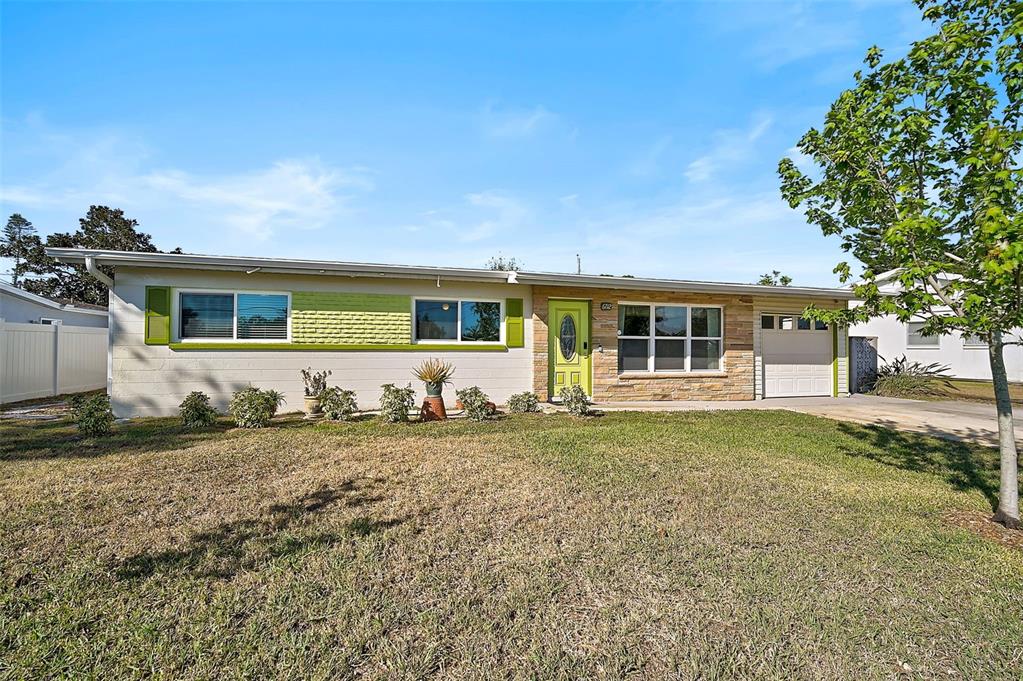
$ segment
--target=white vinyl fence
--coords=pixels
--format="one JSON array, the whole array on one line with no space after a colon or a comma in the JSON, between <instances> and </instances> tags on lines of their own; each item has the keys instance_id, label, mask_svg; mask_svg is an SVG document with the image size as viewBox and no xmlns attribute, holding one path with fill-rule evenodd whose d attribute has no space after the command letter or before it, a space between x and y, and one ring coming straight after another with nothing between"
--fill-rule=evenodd
<instances>
[{"instance_id":1,"label":"white vinyl fence","mask_svg":"<svg viewBox=\"0 0 1023 681\"><path fill-rule=\"evenodd\" d=\"M92 390L106 387L107 341L107 328L0 322L0 403Z\"/></svg>"}]
</instances>

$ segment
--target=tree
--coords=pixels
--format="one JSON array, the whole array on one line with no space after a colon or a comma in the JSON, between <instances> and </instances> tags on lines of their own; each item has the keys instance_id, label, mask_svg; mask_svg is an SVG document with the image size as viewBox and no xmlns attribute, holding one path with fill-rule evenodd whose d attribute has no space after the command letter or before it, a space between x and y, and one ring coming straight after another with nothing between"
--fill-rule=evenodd
<instances>
[{"instance_id":1,"label":"tree","mask_svg":"<svg viewBox=\"0 0 1023 681\"><path fill-rule=\"evenodd\" d=\"M12 282L14 286L18 286L20 277L24 274L27 257L34 243L39 241L37 236L33 243L31 237L35 236L36 230L32 223L18 213L14 213L9 218L3 230L0 242L0 257L10 258L14 260L14 266L12 274Z\"/></svg>"},{"instance_id":2,"label":"tree","mask_svg":"<svg viewBox=\"0 0 1023 681\"><path fill-rule=\"evenodd\" d=\"M954 330L986 338L997 404L1001 467L999 502L993 519L1009 527L1020 528L1017 456L1003 352L1009 330L1023 326L1023 171L1019 164L1023 147L1023 4L1006 0L915 0L936 33L913 44L906 57L883 63L882 51L875 46L866 52L866 70L855 73L855 84L831 105L821 130L810 129L796 146L818 166L812 176L803 173L787 157L779 163L782 195L793 208L802 207L809 222L842 239L847 250L864 254L867 266L853 291L864 303L855 309L833 312L808 308L807 316L836 323L851 323L890 313L901 320L924 319L924 333L941 334ZM900 290L892 296L880 294L873 259L894 266ZM854 278L848 263L840 263L835 269L844 283Z\"/></svg>"},{"instance_id":3,"label":"tree","mask_svg":"<svg viewBox=\"0 0 1023 681\"><path fill-rule=\"evenodd\" d=\"M99 249L144 252L159 252L153 243L150 235L137 230L138 222L125 216L123 210L94 205L90 207L85 217L79 219L80 227L75 233L55 233L47 236L45 247ZM83 265L59 263L45 254L42 245L35 236L35 244L29 244L26 272L30 272L38 277L24 280L23 285L26 290L49 297L67 298L75 301L103 305L107 304L107 287L89 275ZM112 276L112 269L103 267L103 271ZM179 248L171 252L180 252Z\"/></svg>"},{"instance_id":4,"label":"tree","mask_svg":"<svg viewBox=\"0 0 1023 681\"><path fill-rule=\"evenodd\" d=\"M778 270L774 270L770 273L766 273L761 276L756 283L759 285L772 286L789 286L792 282L792 278L783 274Z\"/></svg>"},{"instance_id":5,"label":"tree","mask_svg":"<svg viewBox=\"0 0 1023 681\"><path fill-rule=\"evenodd\" d=\"M502 254L489 259L485 265L487 269L497 271L518 271L523 267L523 263L514 258L505 258Z\"/></svg>"}]
</instances>

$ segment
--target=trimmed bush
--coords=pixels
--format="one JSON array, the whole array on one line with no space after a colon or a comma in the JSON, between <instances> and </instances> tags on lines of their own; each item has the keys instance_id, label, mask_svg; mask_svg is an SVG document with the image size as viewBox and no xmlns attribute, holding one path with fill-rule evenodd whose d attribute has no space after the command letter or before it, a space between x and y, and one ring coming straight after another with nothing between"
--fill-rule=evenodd
<instances>
[{"instance_id":1,"label":"trimmed bush","mask_svg":"<svg viewBox=\"0 0 1023 681\"><path fill-rule=\"evenodd\" d=\"M465 414L470 420L477 421L484 421L493 417L496 411L488 396L477 386L472 386L456 391L456 395L458 399L462 404Z\"/></svg>"},{"instance_id":2,"label":"trimmed bush","mask_svg":"<svg viewBox=\"0 0 1023 681\"><path fill-rule=\"evenodd\" d=\"M529 391L517 394L511 396L508 401L508 407L510 412L515 413L534 413L540 411L538 398L536 394Z\"/></svg>"},{"instance_id":3,"label":"trimmed bush","mask_svg":"<svg viewBox=\"0 0 1023 681\"><path fill-rule=\"evenodd\" d=\"M415 405L415 392L410 383L406 388L399 388L393 384L382 385L383 393L380 400L380 416L384 421L394 423L409 421L409 413Z\"/></svg>"},{"instance_id":4,"label":"trimmed bush","mask_svg":"<svg viewBox=\"0 0 1023 681\"><path fill-rule=\"evenodd\" d=\"M237 426L244 428L260 428L268 426L279 406L285 402L283 395L275 390L263 390L251 386L235 393L229 405L229 412L234 419Z\"/></svg>"},{"instance_id":5,"label":"trimmed bush","mask_svg":"<svg viewBox=\"0 0 1023 681\"><path fill-rule=\"evenodd\" d=\"M591 414L589 399L585 392L581 386L576 385L569 388L562 388L559 394L563 404L570 414L577 416L586 416Z\"/></svg>"},{"instance_id":6,"label":"trimmed bush","mask_svg":"<svg viewBox=\"0 0 1023 681\"><path fill-rule=\"evenodd\" d=\"M92 436L108 435L111 431L114 421L109 399L105 393L89 397L77 396L70 399L71 415L79 430L82 434Z\"/></svg>"},{"instance_id":7,"label":"trimmed bush","mask_svg":"<svg viewBox=\"0 0 1023 681\"><path fill-rule=\"evenodd\" d=\"M337 421L350 421L358 411L358 407L355 397L355 392L351 390L346 390L336 387L331 387L323 390L320 394L321 408L326 419Z\"/></svg>"},{"instance_id":8,"label":"trimmed bush","mask_svg":"<svg viewBox=\"0 0 1023 681\"><path fill-rule=\"evenodd\" d=\"M190 429L197 429L211 426L216 422L218 415L216 411L210 404L210 397L200 391L194 391L189 393L180 405L180 416L184 427Z\"/></svg>"}]
</instances>

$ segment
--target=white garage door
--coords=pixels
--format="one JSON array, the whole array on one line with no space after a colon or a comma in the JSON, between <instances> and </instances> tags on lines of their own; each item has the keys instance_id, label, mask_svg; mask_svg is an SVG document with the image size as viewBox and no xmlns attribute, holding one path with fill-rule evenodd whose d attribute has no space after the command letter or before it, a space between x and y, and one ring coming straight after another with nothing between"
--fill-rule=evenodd
<instances>
[{"instance_id":1,"label":"white garage door","mask_svg":"<svg viewBox=\"0 0 1023 681\"><path fill-rule=\"evenodd\" d=\"M832 332L823 325L791 315L763 315L761 322L764 397L832 396L833 369L832 364Z\"/></svg>"}]
</instances>

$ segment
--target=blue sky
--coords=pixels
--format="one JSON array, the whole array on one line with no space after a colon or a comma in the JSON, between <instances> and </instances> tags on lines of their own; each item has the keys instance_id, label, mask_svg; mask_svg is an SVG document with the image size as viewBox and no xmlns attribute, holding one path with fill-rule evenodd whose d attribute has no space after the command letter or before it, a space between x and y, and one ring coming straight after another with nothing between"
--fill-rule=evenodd
<instances>
[{"instance_id":1,"label":"blue sky","mask_svg":"<svg viewBox=\"0 0 1023 681\"><path fill-rule=\"evenodd\" d=\"M137 219L162 249L180 246L188 252L476 266L498 253L524 260L527 269L573 271L577 252L588 272L747 282L778 268L803 285L833 285L841 250L780 201L775 166L850 81L866 49L875 43L895 54L926 32L909 0L900 2L605 4L75 3L2 3L0 210L25 214L44 233L73 230L91 203L111 204Z\"/></svg>"}]
</instances>

